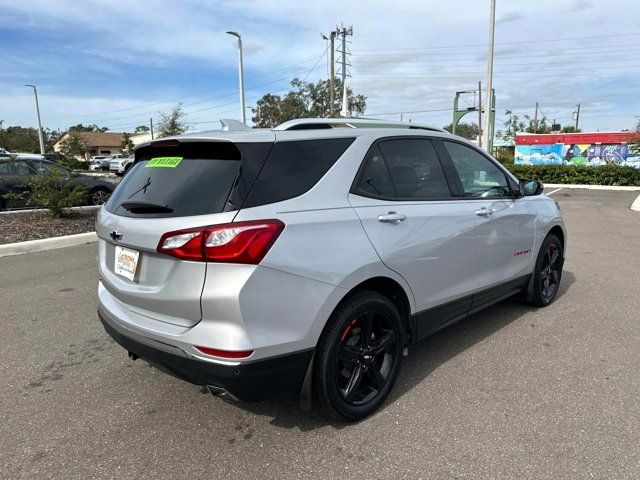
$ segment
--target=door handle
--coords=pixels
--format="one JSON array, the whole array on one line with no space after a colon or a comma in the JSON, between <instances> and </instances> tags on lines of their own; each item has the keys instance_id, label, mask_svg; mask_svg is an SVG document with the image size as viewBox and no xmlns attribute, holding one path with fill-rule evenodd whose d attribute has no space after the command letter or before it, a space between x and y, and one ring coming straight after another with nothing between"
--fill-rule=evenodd
<instances>
[{"instance_id":1,"label":"door handle","mask_svg":"<svg viewBox=\"0 0 640 480\"><path fill-rule=\"evenodd\" d=\"M405 220L407 216L393 212L389 212L388 214L384 215L379 215L378 217L378 221L384 223L389 223L395 225L399 224L400 222Z\"/></svg>"},{"instance_id":2,"label":"door handle","mask_svg":"<svg viewBox=\"0 0 640 480\"><path fill-rule=\"evenodd\" d=\"M492 215L494 212L494 210L490 208L482 207L482 208L476 211L476 215L484 217L488 217Z\"/></svg>"}]
</instances>

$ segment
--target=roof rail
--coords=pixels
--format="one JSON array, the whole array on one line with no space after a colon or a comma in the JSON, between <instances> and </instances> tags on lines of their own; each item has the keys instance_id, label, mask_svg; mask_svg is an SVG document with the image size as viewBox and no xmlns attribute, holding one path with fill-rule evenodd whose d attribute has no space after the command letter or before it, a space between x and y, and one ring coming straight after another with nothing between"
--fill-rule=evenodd
<instances>
[{"instance_id":1,"label":"roof rail","mask_svg":"<svg viewBox=\"0 0 640 480\"><path fill-rule=\"evenodd\" d=\"M418 129L448 133L444 129L425 125L367 118L361 117L355 118L310 118L296 119L285 122L272 129L280 131L287 130L318 129L343 128L395 128Z\"/></svg>"}]
</instances>

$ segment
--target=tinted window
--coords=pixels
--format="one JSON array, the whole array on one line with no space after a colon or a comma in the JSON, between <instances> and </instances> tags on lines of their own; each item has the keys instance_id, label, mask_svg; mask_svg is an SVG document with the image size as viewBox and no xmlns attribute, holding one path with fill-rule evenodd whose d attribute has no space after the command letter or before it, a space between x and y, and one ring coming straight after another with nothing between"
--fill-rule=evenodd
<instances>
[{"instance_id":1,"label":"tinted window","mask_svg":"<svg viewBox=\"0 0 640 480\"><path fill-rule=\"evenodd\" d=\"M32 170L29 167L25 162L17 161L15 162L11 162L10 167L10 171L12 175L29 175L33 174Z\"/></svg>"},{"instance_id":2,"label":"tinted window","mask_svg":"<svg viewBox=\"0 0 640 480\"><path fill-rule=\"evenodd\" d=\"M361 173L357 182L354 193L361 193L368 195L387 197L391 198L395 197L395 192L388 169L378 145L374 145L369 151L365 160L364 168Z\"/></svg>"},{"instance_id":3,"label":"tinted window","mask_svg":"<svg viewBox=\"0 0 640 480\"><path fill-rule=\"evenodd\" d=\"M69 174L70 170L60 165L53 163L45 161L33 161L33 165L36 169L38 173L48 173L53 169L58 170L61 175Z\"/></svg>"},{"instance_id":4,"label":"tinted window","mask_svg":"<svg viewBox=\"0 0 640 480\"><path fill-rule=\"evenodd\" d=\"M444 141L444 144L452 160L461 182L466 196L471 197L503 197L511 195L506 176L502 170L482 154L471 148L458 143Z\"/></svg>"},{"instance_id":5,"label":"tinted window","mask_svg":"<svg viewBox=\"0 0 640 480\"><path fill-rule=\"evenodd\" d=\"M332 139L278 142L273 147L258 178L245 203L244 208L252 207L276 202L296 197L303 194L313 187L340 157L354 140L354 138L338 138Z\"/></svg>"},{"instance_id":6,"label":"tinted window","mask_svg":"<svg viewBox=\"0 0 640 480\"><path fill-rule=\"evenodd\" d=\"M0 175L9 175L9 162L7 161L0 161Z\"/></svg>"},{"instance_id":7,"label":"tinted window","mask_svg":"<svg viewBox=\"0 0 640 480\"><path fill-rule=\"evenodd\" d=\"M389 170L391 178L396 190L397 197L401 199L423 199L449 197L450 193L443 170L436 153L430 141L422 139L399 139L381 142L380 147Z\"/></svg>"},{"instance_id":8,"label":"tinted window","mask_svg":"<svg viewBox=\"0 0 640 480\"><path fill-rule=\"evenodd\" d=\"M355 185L354 192L362 194L392 199L418 200L449 197L450 193L443 170L432 144L429 140L421 139L396 139L383 141L371 148L365 160L364 166Z\"/></svg>"},{"instance_id":9,"label":"tinted window","mask_svg":"<svg viewBox=\"0 0 640 480\"><path fill-rule=\"evenodd\" d=\"M146 147L139 152L136 162L115 190L106 205L107 211L125 216L166 217L189 216L222 212L239 170L240 162L240 153L233 143L211 143L206 144L185 143L179 147Z\"/></svg>"}]
</instances>

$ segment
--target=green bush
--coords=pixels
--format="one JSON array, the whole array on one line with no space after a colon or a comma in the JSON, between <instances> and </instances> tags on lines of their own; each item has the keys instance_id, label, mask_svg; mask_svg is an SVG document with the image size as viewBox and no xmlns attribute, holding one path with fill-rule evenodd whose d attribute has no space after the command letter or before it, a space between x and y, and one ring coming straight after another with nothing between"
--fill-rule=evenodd
<instances>
[{"instance_id":1,"label":"green bush","mask_svg":"<svg viewBox=\"0 0 640 480\"><path fill-rule=\"evenodd\" d=\"M59 168L52 168L47 171L36 175L29 175L19 186L22 191L20 194L13 193L5 194L3 198L10 199L26 199L27 205L35 207L42 207L47 209L51 217L58 218L65 217L69 212L69 208L81 205L85 201L87 194L86 190L83 186L70 182L67 171Z\"/></svg>"},{"instance_id":2,"label":"green bush","mask_svg":"<svg viewBox=\"0 0 640 480\"><path fill-rule=\"evenodd\" d=\"M640 186L640 169L627 166L605 165L601 166L561 165L519 165L505 165L505 167L519 179L536 179L545 183L568 184L607 185L622 186Z\"/></svg>"}]
</instances>

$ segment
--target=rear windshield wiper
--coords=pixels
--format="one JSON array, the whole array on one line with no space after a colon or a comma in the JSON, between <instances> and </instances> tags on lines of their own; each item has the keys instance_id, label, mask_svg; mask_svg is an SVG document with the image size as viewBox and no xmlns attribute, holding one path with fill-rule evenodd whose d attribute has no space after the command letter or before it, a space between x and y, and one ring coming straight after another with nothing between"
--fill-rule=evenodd
<instances>
[{"instance_id":1,"label":"rear windshield wiper","mask_svg":"<svg viewBox=\"0 0 640 480\"><path fill-rule=\"evenodd\" d=\"M166 204L159 204L152 202L140 200L135 201L126 201L121 203L119 206L133 213L137 213L141 214L148 213L169 213L173 212L173 209L168 207Z\"/></svg>"}]
</instances>

